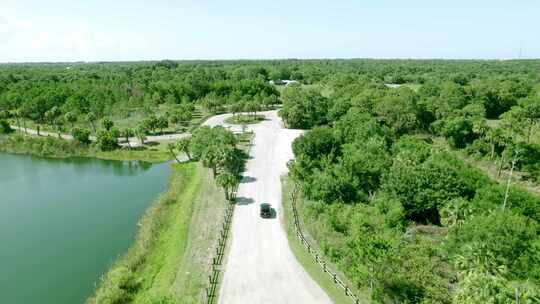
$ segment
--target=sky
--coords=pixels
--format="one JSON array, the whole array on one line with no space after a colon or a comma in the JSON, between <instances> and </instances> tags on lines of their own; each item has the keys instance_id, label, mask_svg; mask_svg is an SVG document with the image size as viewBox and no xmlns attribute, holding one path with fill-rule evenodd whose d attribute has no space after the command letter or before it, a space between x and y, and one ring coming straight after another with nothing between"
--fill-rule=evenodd
<instances>
[{"instance_id":1,"label":"sky","mask_svg":"<svg viewBox=\"0 0 540 304\"><path fill-rule=\"evenodd\" d=\"M402 58L491 59L540 58L540 0L428 0L335 0L331 1L309 0L200 0L156 1L122 0L0 0L0 62L121 61L175 59L245 59L308 58Z\"/></svg>"}]
</instances>

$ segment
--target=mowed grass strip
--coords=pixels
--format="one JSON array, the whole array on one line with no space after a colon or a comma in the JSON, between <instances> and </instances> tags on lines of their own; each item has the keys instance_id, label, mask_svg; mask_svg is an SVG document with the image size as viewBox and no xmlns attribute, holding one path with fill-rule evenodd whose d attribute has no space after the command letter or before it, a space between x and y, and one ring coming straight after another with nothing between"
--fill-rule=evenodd
<instances>
[{"instance_id":1,"label":"mowed grass strip","mask_svg":"<svg viewBox=\"0 0 540 304\"><path fill-rule=\"evenodd\" d=\"M168 141L159 143L155 146L148 148L140 149L142 148L134 148L130 149L124 148L111 151L97 151L94 156L101 159L112 160L133 161L137 160L142 161L153 163L158 163L167 161L173 159L173 157L170 152L167 148Z\"/></svg>"},{"instance_id":2,"label":"mowed grass strip","mask_svg":"<svg viewBox=\"0 0 540 304\"><path fill-rule=\"evenodd\" d=\"M224 195L211 178L209 170L194 162L171 165L173 170L168 189L147 211L141 220L138 234L135 242L126 254L117 261L105 276L94 296L87 303L199 303L202 298L211 262L211 258L217 239L217 234L225 208Z\"/></svg>"},{"instance_id":3,"label":"mowed grass strip","mask_svg":"<svg viewBox=\"0 0 540 304\"><path fill-rule=\"evenodd\" d=\"M290 248L297 259L302 266L310 276L328 295L334 304L348 304L352 303L352 299L345 295L345 291L336 285L328 274L323 271L321 267L303 245L296 235L296 231L294 225L294 218L291 203L291 195L293 188L293 182L287 177L282 177L282 194L283 220L285 227ZM369 303L365 298L365 295L357 294L361 299L361 303ZM303 227L303 233L306 234L305 227ZM319 252L323 258L323 253L319 251Z\"/></svg>"},{"instance_id":4,"label":"mowed grass strip","mask_svg":"<svg viewBox=\"0 0 540 304\"><path fill-rule=\"evenodd\" d=\"M247 124L245 125L251 124L255 124L265 120L265 116L263 115L240 114L239 114L225 118L224 122L230 124L240 124L238 125Z\"/></svg>"}]
</instances>

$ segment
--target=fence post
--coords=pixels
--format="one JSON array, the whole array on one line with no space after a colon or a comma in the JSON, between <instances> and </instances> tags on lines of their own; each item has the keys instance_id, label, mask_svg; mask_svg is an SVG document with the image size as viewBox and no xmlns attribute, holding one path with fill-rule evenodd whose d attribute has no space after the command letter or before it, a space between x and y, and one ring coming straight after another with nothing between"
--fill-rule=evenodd
<instances>
[{"instance_id":1,"label":"fence post","mask_svg":"<svg viewBox=\"0 0 540 304\"><path fill-rule=\"evenodd\" d=\"M355 304L359 304L360 300L353 294L348 286L346 286L344 282L340 281L338 282L337 274L330 271L327 266L327 262L320 258L319 254L316 250L311 248L311 246L302 233L300 221L297 209L296 202L298 191L296 184L291 195L291 205L293 213L294 226L295 228L297 237L298 237L303 245L306 246L308 253L313 254L317 263L322 264L323 271L330 274L332 276L334 283L340 285L343 289L344 287L345 295L350 297L354 302Z\"/></svg>"}]
</instances>

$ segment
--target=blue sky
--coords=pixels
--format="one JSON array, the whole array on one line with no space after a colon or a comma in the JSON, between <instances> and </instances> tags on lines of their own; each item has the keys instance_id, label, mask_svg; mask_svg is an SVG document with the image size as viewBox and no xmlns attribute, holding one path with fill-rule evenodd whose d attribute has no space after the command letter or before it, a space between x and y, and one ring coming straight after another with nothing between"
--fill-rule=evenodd
<instances>
[{"instance_id":1,"label":"blue sky","mask_svg":"<svg viewBox=\"0 0 540 304\"><path fill-rule=\"evenodd\" d=\"M521 49L522 58L540 58L540 1L536 0L467 0L428 1L424 0L394 1L388 0L357 1L282 0L174 1L104 0L84 1L0 0L0 62L55 61L98 61L180 59L301 58L518 58Z\"/></svg>"}]
</instances>

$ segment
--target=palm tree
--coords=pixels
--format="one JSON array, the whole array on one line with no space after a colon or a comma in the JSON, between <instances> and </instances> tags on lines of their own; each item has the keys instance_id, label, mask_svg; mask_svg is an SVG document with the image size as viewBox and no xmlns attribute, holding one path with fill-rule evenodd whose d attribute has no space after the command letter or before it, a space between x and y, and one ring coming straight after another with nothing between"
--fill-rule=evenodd
<instances>
[{"instance_id":1,"label":"palm tree","mask_svg":"<svg viewBox=\"0 0 540 304\"><path fill-rule=\"evenodd\" d=\"M57 132L58 137L61 139L61 133L63 130L64 119L61 117L57 117L54 121L54 126Z\"/></svg>"},{"instance_id":2,"label":"palm tree","mask_svg":"<svg viewBox=\"0 0 540 304\"><path fill-rule=\"evenodd\" d=\"M52 127L58 131L58 137L61 138L61 135L59 129L61 129L57 127L57 123L59 123L59 119L56 118L60 115L60 109L59 111L58 107L54 106L49 110L45 112L45 119Z\"/></svg>"},{"instance_id":3,"label":"palm tree","mask_svg":"<svg viewBox=\"0 0 540 304\"><path fill-rule=\"evenodd\" d=\"M201 158L203 165L207 167L212 169L213 177L216 177L217 171L217 167L218 163L219 153L218 149L215 148L217 147L209 147L208 149L204 150L201 156Z\"/></svg>"},{"instance_id":4,"label":"palm tree","mask_svg":"<svg viewBox=\"0 0 540 304\"><path fill-rule=\"evenodd\" d=\"M490 145L490 160L494 160L493 159L495 155L495 150L497 146L504 146L506 145L508 140L506 135L504 134L503 129L499 128L488 128L484 135L485 137L488 141Z\"/></svg>"},{"instance_id":5,"label":"palm tree","mask_svg":"<svg viewBox=\"0 0 540 304\"><path fill-rule=\"evenodd\" d=\"M70 123L72 130L74 127L74 123L75 123L77 119L77 115L73 112L67 112L64 116L65 121L69 123Z\"/></svg>"},{"instance_id":6,"label":"palm tree","mask_svg":"<svg viewBox=\"0 0 540 304\"><path fill-rule=\"evenodd\" d=\"M236 177L232 174L228 172L224 172L220 174L219 174L216 179L216 183L224 189L226 199L230 201L234 200L233 195L233 190L237 183L237 181Z\"/></svg>"},{"instance_id":7,"label":"palm tree","mask_svg":"<svg viewBox=\"0 0 540 304\"><path fill-rule=\"evenodd\" d=\"M144 141L146 138L146 129L142 126L136 127L135 134L140 141L141 146L144 145Z\"/></svg>"},{"instance_id":8,"label":"palm tree","mask_svg":"<svg viewBox=\"0 0 540 304\"><path fill-rule=\"evenodd\" d=\"M96 132L96 129L94 121L98 118L96 116L93 112L89 112L86 116L86 120L89 121L91 125L95 135Z\"/></svg>"},{"instance_id":9,"label":"palm tree","mask_svg":"<svg viewBox=\"0 0 540 304\"><path fill-rule=\"evenodd\" d=\"M133 136L134 136L135 133L133 129L129 128L126 128L122 131L122 135L125 139L129 149L131 149L130 141L129 138Z\"/></svg>"},{"instance_id":10,"label":"palm tree","mask_svg":"<svg viewBox=\"0 0 540 304\"><path fill-rule=\"evenodd\" d=\"M191 139L189 138L181 138L176 144L176 145L178 149L186 154L188 158L188 160L191 160L190 151Z\"/></svg>"},{"instance_id":11,"label":"palm tree","mask_svg":"<svg viewBox=\"0 0 540 304\"><path fill-rule=\"evenodd\" d=\"M15 117L17 122L17 126L20 132L21 128L21 122L20 124L21 115L21 110L19 109L14 109L10 111L10 115L14 116Z\"/></svg>"},{"instance_id":12,"label":"palm tree","mask_svg":"<svg viewBox=\"0 0 540 304\"><path fill-rule=\"evenodd\" d=\"M180 162L181 161L177 158L175 150L176 146L175 143L168 143L167 146L168 149L171 154L175 159L179 164Z\"/></svg>"}]
</instances>

